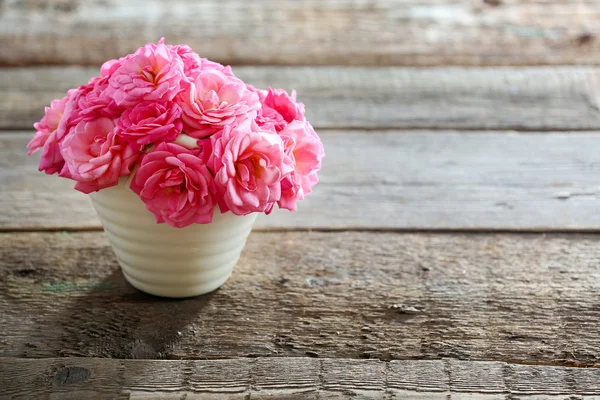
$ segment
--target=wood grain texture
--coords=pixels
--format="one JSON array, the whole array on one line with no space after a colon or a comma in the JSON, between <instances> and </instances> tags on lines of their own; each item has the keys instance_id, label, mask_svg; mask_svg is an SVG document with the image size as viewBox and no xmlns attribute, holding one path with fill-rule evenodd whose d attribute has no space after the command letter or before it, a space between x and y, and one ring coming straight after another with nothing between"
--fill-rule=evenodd
<instances>
[{"instance_id":1,"label":"wood grain texture","mask_svg":"<svg viewBox=\"0 0 600 400\"><path fill-rule=\"evenodd\" d=\"M235 73L245 81L259 87L281 87L290 91L295 88L300 98L306 105L308 119L316 128L426 128L552 130L600 129L600 69L592 67L463 68L450 67L421 69L412 68L300 67L234 67ZM3 68L0 86L0 129L31 129L32 125L42 117L44 108L53 98L62 98L68 89L85 84L91 76L98 75L98 68L70 67L41 67L37 68Z\"/></svg>"},{"instance_id":2,"label":"wood grain texture","mask_svg":"<svg viewBox=\"0 0 600 400\"><path fill-rule=\"evenodd\" d=\"M275 356L393 360L446 358L593 367L600 366L600 335L598 331L600 279L597 235L521 234L416 234L361 232L253 232L231 279L219 290L207 296L175 301L157 298L139 292L125 282L103 232L60 233L0 233L0 356L34 358L71 356L137 359L200 359ZM365 391L380 390L378 368L364 370L360 381ZM421 387L419 376L398 366L398 385ZM432 361L429 381L433 388L444 382L445 370ZM452 375L455 387L475 388L471 372ZM537 391L542 385L526 386L532 378L523 377L521 390ZM480 373L491 376L504 373L491 365ZM585 384L598 391L598 380L591 375ZM344 381L338 378L331 390L344 390ZM501 377L490 388L503 387Z\"/></svg>"},{"instance_id":3,"label":"wood grain texture","mask_svg":"<svg viewBox=\"0 0 600 400\"><path fill-rule=\"evenodd\" d=\"M600 136L596 132L534 133L525 134L440 131L368 132L320 131L327 153L320 176L321 181L307 199L300 202L296 214L281 209L268 216L260 216L256 225L257 229L311 228L316 229L447 229L534 230L584 230L597 231L600 227L600 203L598 199L598 177L600 173L597 150L600 146ZM24 148L31 134L19 133L0 134L0 227L5 230L16 229L60 229L101 228L96 216L86 196L72 189L73 182L53 176L47 176L37 171L38 156L27 158Z\"/></svg>"},{"instance_id":4,"label":"wood grain texture","mask_svg":"<svg viewBox=\"0 0 600 400\"><path fill-rule=\"evenodd\" d=\"M403 360L388 362L371 360L292 358L287 357L219 360L186 360L182 361L98 359L69 357L41 359L0 358L0 396L17 398L51 396L74 399L83 397L137 399L141 398L196 399L410 399L420 398L433 399L513 399L517 396L574 396L578 399L587 399L600 394L600 386L590 386L585 383L591 377L600 380L600 369L591 369L521 365L499 362L462 361L449 359L435 361ZM456 381L455 376L470 376L467 385ZM439 369L442 381L435 381L429 377ZM408 369L414 380L406 384L404 372ZM549 387L548 380L553 382Z\"/></svg>"},{"instance_id":5,"label":"wood grain texture","mask_svg":"<svg viewBox=\"0 0 600 400\"><path fill-rule=\"evenodd\" d=\"M600 2L596 0L580 0L575 3L556 0L532 1L509 0L495 1L466 0L459 2L448 0L377 0L363 1L339 0L312 0L297 2L227 0L216 3L211 0L137 1L97 0L82 2L75 0L23 0L4 2L0 19L0 65L63 64L95 65L133 51L148 41L157 41L163 34L169 43L187 43L205 57L232 64L441 65L450 64L475 65L598 64L600 60Z\"/></svg>"}]
</instances>

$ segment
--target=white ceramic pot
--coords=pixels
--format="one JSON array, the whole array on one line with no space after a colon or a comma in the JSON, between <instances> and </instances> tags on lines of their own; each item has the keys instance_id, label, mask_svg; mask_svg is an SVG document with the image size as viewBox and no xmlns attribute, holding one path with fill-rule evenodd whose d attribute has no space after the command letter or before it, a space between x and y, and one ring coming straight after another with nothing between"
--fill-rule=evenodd
<instances>
[{"instance_id":1,"label":"white ceramic pot","mask_svg":"<svg viewBox=\"0 0 600 400\"><path fill-rule=\"evenodd\" d=\"M238 216L231 213L222 214L216 209L211 224L194 224L180 229L164 224L157 224L154 215L146 209L145 204L128 186L128 182L122 182L117 186L109 188L90 194L92 202L102 223L126 279L136 288L147 293L159 296L176 298L196 296L213 291L226 282L239 258L257 215Z\"/></svg>"}]
</instances>

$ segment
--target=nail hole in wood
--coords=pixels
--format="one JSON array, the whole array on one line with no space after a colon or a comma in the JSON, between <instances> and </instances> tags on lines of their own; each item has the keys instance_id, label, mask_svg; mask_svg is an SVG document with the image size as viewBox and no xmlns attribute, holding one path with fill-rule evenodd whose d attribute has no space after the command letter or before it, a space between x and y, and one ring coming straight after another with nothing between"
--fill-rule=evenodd
<instances>
[{"instance_id":1,"label":"nail hole in wood","mask_svg":"<svg viewBox=\"0 0 600 400\"><path fill-rule=\"evenodd\" d=\"M594 40L594 35L590 33L586 33L579 35L577 38L577 44L581 46L589 44Z\"/></svg>"}]
</instances>

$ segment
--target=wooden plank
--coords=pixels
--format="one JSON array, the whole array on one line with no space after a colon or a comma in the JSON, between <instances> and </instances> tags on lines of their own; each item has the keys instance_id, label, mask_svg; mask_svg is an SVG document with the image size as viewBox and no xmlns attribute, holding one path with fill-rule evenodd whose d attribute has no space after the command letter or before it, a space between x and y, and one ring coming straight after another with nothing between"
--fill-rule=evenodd
<instances>
[{"instance_id":1,"label":"wooden plank","mask_svg":"<svg viewBox=\"0 0 600 400\"><path fill-rule=\"evenodd\" d=\"M321 175L321 181L313 193L300 203L296 214L281 209L268 216L259 217L256 229L351 229L530 230L582 230L597 231L600 227L600 203L598 199L598 177L600 173L597 150L600 146L600 136L597 132L531 133L523 134L440 131L368 132L320 131L327 153ZM18 229L99 229L100 225L86 196L71 189L73 182L39 173L36 169L38 156L27 158L24 148L31 134L19 133L0 134L0 227L5 230Z\"/></svg>"},{"instance_id":2,"label":"wooden plank","mask_svg":"<svg viewBox=\"0 0 600 400\"><path fill-rule=\"evenodd\" d=\"M418 234L363 232L253 232L231 279L219 290L209 295L178 301L167 300L145 295L126 284L103 232L56 233L0 233L0 356L35 358L69 356L158 359L197 359L274 356L297 357L371 358L380 360L449 358L575 366L600 367L600 334L596 328L599 316L600 274L597 267L600 239L597 235L521 234ZM397 388L412 387L431 391L445 382L445 365L431 364L429 388L397 366L398 380L387 382ZM377 363L361 379L365 391L380 390ZM478 388L470 379L478 374L469 371L452 375L452 384L467 389ZM523 391L538 391L543 385L527 386L533 377L516 374L514 386ZM599 390L597 375L577 377L590 391ZM503 375L492 363L479 371L489 377ZM499 377L491 388L503 389L504 382ZM345 390L339 379L332 390ZM274 385L267 380L260 382L266 387Z\"/></svg>"},{"instance_id":3,"label":"wooden plank","mask_svg":"<svg viewBox=\"0 0 600 400\"><path fill-rule=\"evenodd\" d=\"M50 396L64 398L137 398L252 399L406 399L410 398L443 399L449 398L498 399L512 399L516 396L577 396L585 399L600 394L600 389L591 390L565 377L575 378L582 374L593 374L600 379L600 368L589 369L543 366L533 366L496 362L444 360L438 362L445 365L444 383L432 382L429 378L431 362L425 360L393 361L389 363L372 360L292 358L288 357L220 360L125 360L70 357L38 359L0 358L0 395L14 398ZM404 377L397 372L407 370L415 377L419 387L398 384ZM472 373L468 387L454 383L452 378L455 373L461 374ZM528 378L528 387L537 387L536 391L523 390L521 378L526 374ZM489 374L491 365L500 375ZM369 379L369 390L365 390L365 376ZM503 382L499 387L494 383L497 377ZM264 379L272 383L268 386L261 385Z\"/></svg>"},{"instance_id":4,"label":"wooden plank","mask_svg":"<svg viewBox=\"0 0 600 400\"><path fill-rule=\"evenodd\" d=\"M288 90L296 89L300 100L306 104L308 118L316 128L422 128L560 130L600 129L600 68L590 67L464 68L449 67L421 69L415 68L294 67L234 67L235 73L247 82L259 87L282 87ZM72 67L7 68L2 70L3 78L0 83L0 129L28 129L42 117L44 108L52 99L62 97L68 89L86 83L90 77L98 74L98 68Z\"/></svg>"},{"instance_id":5,"label":"wooden plank","mask_svg":"<svg viewBox=\"0 0 600 400\"><path fill-rule=\"evenodd\" d=\"M123 55L150 41L157 41L160 35L166 36L169 43L188 43L203 56L231 64L271 64L434 65L456 64L467 65L599 64L600 4L599 0L583 0L574 5L569 2L553 0L523 2L518 0L489 1L469 0L458 2L447 0L381 0L361 1L341 0L290 2L229 0L216 3L210 0L174 0L166 4L162 0L108 1L98 0L82 2L75 0L5 2L0 17L0 41L3 45L0 55L0 65L63 64L91 65Z\"/></svg>"}]
</instances>

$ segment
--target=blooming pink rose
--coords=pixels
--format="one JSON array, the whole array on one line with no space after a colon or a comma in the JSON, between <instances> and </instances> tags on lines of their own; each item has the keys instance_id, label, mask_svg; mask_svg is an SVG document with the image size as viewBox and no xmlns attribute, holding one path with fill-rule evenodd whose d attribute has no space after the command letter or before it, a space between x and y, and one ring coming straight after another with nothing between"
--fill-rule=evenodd
<instances>
[{"instance_id":1,"label":"blooming pink rose","mask_svg":"<svg viewBox=\"0 0 600 400\"><path fill-rule=\"evenodd\" d=\"M65 106L63 116L57 128L56 138L60 142L80 121L91 121L103 117L114 118L121 114L124 108L118 107L114 101L107 95L108 81L108 77L94 77L85 85L83 85L76 89L69 90L68 95L68 100Z\"/></svg>"},{"instance_id":2,"label":"blooming pink rose","mask_svg":"<svg viewBox=\"0 0 600 400\"><path fill-rule=\"evenodd\" d=\"M167 45L167 48L178 54L181 59L183 63L183 67L185 76L188 77L195 76L200 70L202 61L198 54L191 49L188 45Z\"/></svg>"},{"instance_id":3,"label":"blooming pink rose","mask_svg":"<svg viewBox=\"0 0 600 400\"><path fill-rule=\"evenodd\" d=\"M182 123L180 119L181 111L178 105L172 102L165 103L153 102L140 102L132 108L128 108L117 121L118 131L118 135L126 141L133 141L143 146L151 143L155 143L163 141L173 141L182 132Z\"/></svg>"},{"instance_id":4,"label":"blooming pink rose","mask_svg":"<svg viewBox=\"0 0 600 400\"><path fill-rule=\"evenodd\" d=\"M287 176L281 183L281 198L278 202L279 207L295 211L296 209L296 201L304 198L307 194L311 192L312 188L318 181L317 173L321 168L321 162L325 154L323 146L318 136L310 124L306 121L293 121L280 132L280 136L285 144L285 152L287 156L294 160L295 166L294 172Z\"/></svg>"},{"instance_id":5,"label":"blooming pink rose","mask_svg":"<svg viewBox=\"0 0 600 400\"><path fill-rule=\"evenodd\" d=\"M90 121L102 117L107 117L112 119L118 117L126 108L118 106L114 100L110 96L109 77L94 77L87 84L80 87L77 93L74 97L75 106L69 118L69 123L74 126L82 121Z\"/></svg>"},{"instance_id":6,"label":"blooming pink rose","mask_svg":"<svg viewBox=\"0 0 600 400\"><path fill-rule=\"evenodd\" d=\"M96 120L87 122L83 121L79 122L65 138L61 146L63 156L71 178L77 181L75 189L88 193L108 187L117 185L119 177L131 173L130 168L136 160L139 154L139 148L130 144L120 143L118 137L115 133L115 124L110 118L102 117Z\"/></svg>"},{"instance_id":7,"label":"blooming pink rose","mask_svg":"<svg viewBox=\"0 0 600 400\"><path fill-rule=\"evenodd\" d=\"M154 213L158 224L165 222L171 226L179 228L187 226L193 223L211 223L216 202L215 197L216 190L213 178L206 166L192 151L176 144L163 142L157 146L155 150L145 155L131 183L131 189L140 196L146 205L147 209Z\"/></svg>"},{"instance_id":8,"label":"blooming pink rose","mask_svg":"<svg viewBox=\"0 0 600 400\"><path fill-rule=\"evenodd\" d=\"M126 57L120 61L120 66L113 72L109 79L110 89L110 95L115 101L117 105L129 107L142 100L163 102L170 101L179 93L181 80L185 78L183 62L177 53L167 47L162 40L157 44L149 44L137 50L133 55ZM112 64L107 69L106 73L110 73L112 69Z\"/></svg>"},{"instance_id":9,"label":"blooming pink rose","mask_svg":"<svg viewBox=\"0 0 600 400\"><path fill-rule=\"evenodd\" d=\"M67 92L67 99L62 117L57 127L48 137L42 150L41 159L39 167L40 171L44 170L48 174L52 174L56 172L60 172L59 176L70 178L70 174L62 156L61 143L66 135L75 124L74 121L78 114L79 109L75 100L79 93L79 89L72 89Z\"/></svg>"},{"instance_id":10,"label":"blooming pink rose","mask_svg":"<svg viewBox=\"0 0 600 400\"><path fill-rule=\"evenodd\" d=\"M50 107L45 107L45 114L40 121L35 123L34 126L36 133L33 139L28 143L27 147L29 150L28 155L31 155L44 145L51 133L57 129L64 112L68 97L66 96L61 99L56 99L52 101Z\"/></svg>"},{"instance_id":11,"label":"blooming pink rose","mask_svg":"<svg viewBox=\"0 0 600 400\"><path fill-rule=\"evenodd\" d=\"M184 74L189 81L194 81L200 71L207 70L216 70L228 76L234 76L230 66L224 66L219 63L211 61L205 58L202 58L187 45L167 45L167 47L179 55L184 65Z\"/></svg>"},{"instance_id":12,"label":"blooming pink rose","mask_svg":"<svg viewBox=\"0 0 600 400\"><path fill-rule=\"evenodd\" d=\"M215 174L215 181L220 194L219 205L222 212L230 210L237 215L244 215L254 212L270 212L274 203L280 199L281 191L281 180L293 171L292 160L284 154L283 143L280 137L270 132L256 132L250 129L249 122L233 128L229 126L225 128L221 136L214 140L212 154L208 165Z\"/></svg>"},{"instance_id":13,"label":"blooming pink rose","mask_svg":"<svg viewBox=\"0 0 600 400\"><path fill-rule=\"evenodd\" d=\"M81 121L90 121L102 117L113 117L121 113L122 109L118 107L111 99L105 96L105 91L108 86L107 78L95 77L90 80L88 84L69 90L66 97L54 102L43 119L35 126L38 132L32 141L28 146L30 154L43 145L41 160L39 169L51 174L60 171L60 175L64 177L70 177L69 169L64 167L64 161L61 151L61 143L67 134Z\"/></svg>"},{"instance_id":14,"label":"blooming pink rose","mask_svg":"<svg viewBox=\"0 0 600 400\"><path fill-rule=\"evenodd\" d=\"M73 106L72 101L77 92L77 89L71 89L63 99L53 101L50 108L46 108L46 114L39 123L33 124L37 131L35 136L28 145L30 156L43 145L39 167L39 170L48 174L52 174L64 170L64 160L61 153L60 147L60 143L63 139L65 130L61 128L65 125L71 110Z\"/></svg>"},{"instance_id":15,"label":"blooming pink rose","mask_svg":"<svg viewBox=\"0 0 600 400\"><path fill-rule=\"evenodd\" d=\"M268 92L254 89L258 92L262 105L261 109L257 118L257 122L262 129L271 130L276 132L280 132L290 123L295 120L305 121L304 111L305 112L304 104L296 101L296 93L294 90L290 96L284 89L275 89L269 88Z\"/></svg>"},{"instance_id":16,"label":"blooming pink rose","mask_svg":"<svg viewBox=\"0 0 600 400\"><path fill-rule=\"evenodd\" d=\"M219 132L227 125L237 125L247 119L256 119L256 113L260 106L257 94L249 91L241 80L232 76L228 76L216 70L206 70L199 72L194 82L189 82L176 100L182 109L182 118L184 125L184 130L187 135L197 138L203 138Z\"/></svg>"},{"instance_id":17,"label":"blooming pink rose","mask_svg":"<svg viewBox=\"0 0 600 400\"><path fill-rule=\"evenodd\" d=\"M47 174L52 174L66 170L65 169L65 165L60 148L60 142L57 138L57 132L55 129L48 137L42 149L38 170L43 171Z\"/></svg>"}]
</instances>

